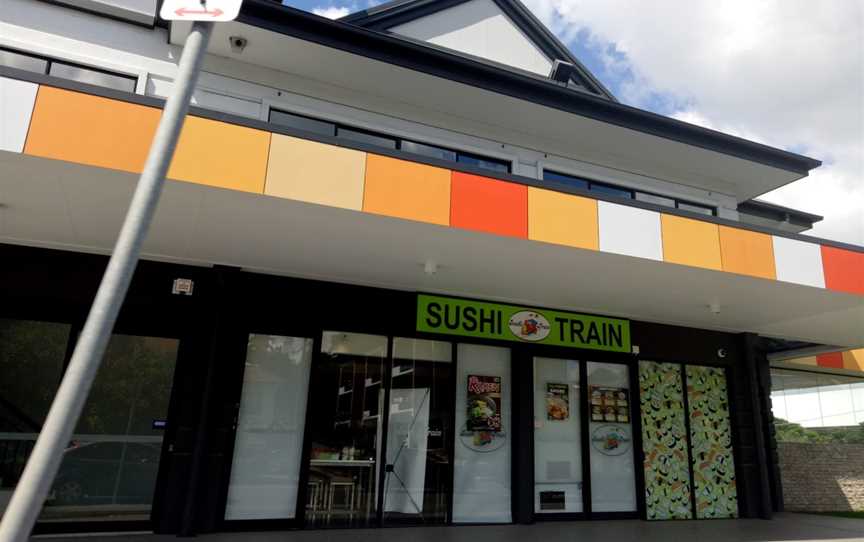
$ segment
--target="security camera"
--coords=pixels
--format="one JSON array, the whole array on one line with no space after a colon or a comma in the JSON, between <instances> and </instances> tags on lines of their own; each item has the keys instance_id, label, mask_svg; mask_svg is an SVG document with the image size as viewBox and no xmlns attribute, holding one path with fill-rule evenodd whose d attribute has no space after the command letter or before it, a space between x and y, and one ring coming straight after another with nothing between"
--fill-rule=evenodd
<instances>
[{"instance_id":1,"label":"security camera","mask_svg":"<svg viewBox=\"0 0 864 542\"><path fill-rule=\"evenodd\" d=\"M229 36L229 42L230 46L233 52L240 53L244 50L248 43L248 41L246 38L239 36Z\"/></svg>"}]
</instances>

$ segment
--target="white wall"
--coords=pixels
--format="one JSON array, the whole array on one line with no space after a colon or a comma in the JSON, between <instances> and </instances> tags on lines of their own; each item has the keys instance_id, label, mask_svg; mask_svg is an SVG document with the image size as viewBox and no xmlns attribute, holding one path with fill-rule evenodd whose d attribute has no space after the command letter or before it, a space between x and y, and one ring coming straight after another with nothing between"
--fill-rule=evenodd
<instances>
[{"instance_id":1,"label":"white wall","mask_svg":"<svg viewBox=\"0 0 864 542\"><path fill-rule=\"evenodd\" d=\"M498 7L492 0L473 0L413 21L390 28L391 32L428 42L545 76L549 74L552 65L550 59L546 57Z\"/></svg>"}]
</instances>

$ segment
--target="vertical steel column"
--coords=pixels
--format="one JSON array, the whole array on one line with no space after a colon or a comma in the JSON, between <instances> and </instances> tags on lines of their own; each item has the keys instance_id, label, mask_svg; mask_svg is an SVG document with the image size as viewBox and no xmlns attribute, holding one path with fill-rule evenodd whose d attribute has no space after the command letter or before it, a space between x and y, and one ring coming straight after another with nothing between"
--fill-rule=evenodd
<instances>
[{"instance_id":1,"label":"vertical steel column","mask_svg":"<svg viewBox=\"0 0 864 542\"><path fill-rule=\"evenodd\" d=\"M112 254L72 357L29 459L0 524L0 542L19 542L28 538L59 468L66 447L76 426L103 357L120 309L124 300L160 197L165 178L175 150L213 27L212 22L194 22L186 41L180 61L173 91L167 100L142 173L132 199Z\"/></svg>"}]
</instances>

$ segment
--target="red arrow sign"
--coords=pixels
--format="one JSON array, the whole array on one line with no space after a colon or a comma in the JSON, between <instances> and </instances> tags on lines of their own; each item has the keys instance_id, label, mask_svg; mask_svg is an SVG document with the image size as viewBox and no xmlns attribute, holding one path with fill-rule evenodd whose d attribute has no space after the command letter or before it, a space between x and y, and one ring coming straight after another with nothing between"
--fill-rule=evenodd
<instances>
[{"instance_id":1,"label":"red arrow sign","mask_svg":"<svg viewBox=\"0 0 864 542\"><path fill-rule=\"evenodd\" d=\"M177 16L182 17L188 15L209 15L214 17L218 17L224 13L221 9L217 8L213 10L190 10L186 8L181 8L174 11Z\"/></svg>"}]
</instances>

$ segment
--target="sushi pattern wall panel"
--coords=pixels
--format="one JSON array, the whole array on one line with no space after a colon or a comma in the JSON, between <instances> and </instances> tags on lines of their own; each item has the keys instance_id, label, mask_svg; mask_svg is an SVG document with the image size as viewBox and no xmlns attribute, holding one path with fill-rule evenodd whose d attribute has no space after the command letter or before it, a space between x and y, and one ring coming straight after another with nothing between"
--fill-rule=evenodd
<instances>
[{"instance_id":1,"label":"sushi pattern wall panel","mask_svg":"<svg viewBox=\"0 0 864 542\"><path fill-rule=\"evenodd\" d=\"M24 146L38 88L37 84L6 78L0 76L0 150L18 153L22 152Z\"/></svg>"},{"instance_id":2,"label":"sushi pattern wall panel","mask_svg":"<svg viewBox=\"0 0 864 542\"><path fill-rule=\"evenodd\" d=\"M682 377L680 366L675 364L640 361L639 366L642 434L644 459L646 514L648 520L682 519L692 518L690 477Z\"/></svg>"},{"instance_id":3,"label":"sushi pattern wall panel","mask_svg":"<svg viewBox=\"0 0 864 542\"><path fill-rule=\"evenodd\" d=\"M723 368L687 365L686 371L693 477L697 519L733 518L738 516L737 494L726 378Z\"/></svg>"}]
</instances>

